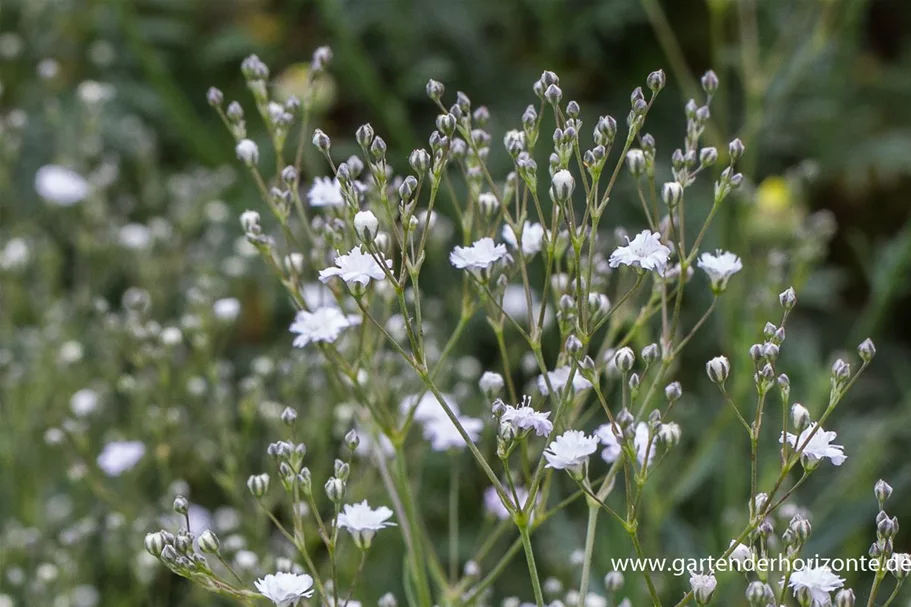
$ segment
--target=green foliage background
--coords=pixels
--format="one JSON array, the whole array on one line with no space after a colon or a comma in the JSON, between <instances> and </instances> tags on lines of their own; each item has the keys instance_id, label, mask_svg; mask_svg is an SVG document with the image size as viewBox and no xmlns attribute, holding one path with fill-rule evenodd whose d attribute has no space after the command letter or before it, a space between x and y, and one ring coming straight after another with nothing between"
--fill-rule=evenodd
<instances>
[{"instance_id":1,"label":"green foliage background","mask_svg":"<svg viewBox=\"0 0 911 607\"><path fill-rule=\"evenodd\" d=\"M390 145L391 163L403 166L409 150L424 145L437 113L423 92L430 77L490 108L495 142L532 100L531 84L544 68L558 72L565 95L580 102L587 125L604 112L623 117L630 91L653 69L665 68L670 85L647 123L666 162L683 133L683 107L702 71L713 67L723 83L708 141L721 147L735 135L746 141L747 202L727 207L708 243L737 251L748 266L763 266L768 251L801 240L793 226L811 211L829 210L838 225L830 246L796 275L800 310L789 330L783 361L802 403L824 398L833 351L850 350L865 337L873 337L880 354L834 420L850 458L843 468L814 477L800 499L814 514L812 553L864 554L873 536L872 483L882 475L896 488L891 513L911 515L911 356L911 201L911 4L902 1L846 0L317 0L5 0L0 8L0 32L17 32L25 43L18 57L0 61L1 109L24 108L31 118L19 144L0 164L0 235L39 234L50 243L71 242L70 226L45 214L33 188L34 171L52 160L82 157L87 140L75 129L73 90L84 78L112 83L118 93L99 120L104 143L120 157L117 216L140 221L164 212L178 217L218 195L237 213L254 205L257 194L245 178L224 180L231 185L175 197L171 177L234 163L234 143L204 99L207 87L217 84L229 99L248 99L238 68L243 57L255 52L291 87L316 46L329 44L335 53L318 123L342 157L354 151L353 129L369 120ZM685 429L685 462L652 497L646 519L661 529L649 553L700 557L725 548L746 493L746 442L702 373L702 363L722 350L740 364L769 316L751 301L755 289L745 271L678 371L687 394L680 420ZM70 490L55 456L35 445L81 379L43 379L48 361L32 358L20 361L35 380L30 386L0 387L0 529L16 520L47 528L37 504L58 490L73 491L77 504L100 518L106 510L88 491ZM104 541L87 548L74 579L102 589L102 606L215 604L162 570L149 590L138 590L122 555L136 550L142 529L117 535L121 547L110 551ZM152 284L156 310L173 314L178 308L180 282L188 273L219 273L217 259L191 256L188 241L151 266L104 263L105 271L87 270L92 291L115 303L129 284ZM258 353L286 350L290 308L263 273L231 287L244 303L243 321L226 343L225 356L243 368ZM191 410L181 439L185 457L171 457L161 471L145 470L138 485L116 487L138 502L168 504L168 483L180 477L191 483L194 499L210 507L223 503L225 492L206 465L192 458L194 440L214 449L203 420L232 397ZM534 539L543 548L542 567L570 582L578 577L568 555L585 539L583 506L558 517ZM428 457L420 479L422 508L441 547L446 539L446 458ZM62 243L35 278L48 290L78 303L88 297ZM116 382L119 352L92 332L86 305L65 325L88 346L97 377ZM12 344L15 331L44 324L44 300L12 301L2 295L0 345ZM399 588L401 543L388 537L377 548L396 556L373 563L366 581L365 600ZM465 545L487 532L477 506L484 482L462 470ZM312 399L304 377L287 385L283 403L298 407L313 427L332 426L331 413ZM626 540L606 523L599 534L594 571L605 574L611 557L628 555ZM247 475L277 430L252 423L237 470ZM526 570L519 558L497 586L497 595L529 594ZM635 225L637 204L621 186L610 225ZM337 446L325 437L309 439L311 455L328 471ZM464 342L462 353L494 365L491 339ZM60 74L51 84L38 82L35 65L48 56L60 61ZM498 174L508 170L508 158L495 144L490 167ZM327 171L313 152L305 162L310 177ZM731 605L743 600L740 585L725 585ZM0 569L23 557L1 549ZM700 315L705 299L688 312L691 322ZM442 293L446 284L428 284L430 296ZM49 87L61 102L48 110ZM911 551L904 533L895 550ZM120 416L142 423L136 410Z\"/></svg>"}]
</instances>

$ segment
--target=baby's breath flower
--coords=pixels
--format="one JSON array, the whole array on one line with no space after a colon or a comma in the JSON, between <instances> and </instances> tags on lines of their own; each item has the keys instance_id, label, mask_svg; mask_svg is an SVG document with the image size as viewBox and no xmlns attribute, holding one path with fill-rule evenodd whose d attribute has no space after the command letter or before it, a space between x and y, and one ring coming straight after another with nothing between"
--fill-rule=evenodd
<instances>
[{"instance_id":1,"label":"baby's breath flower","mask_svg":"<svg viewBox=\"0 0 911 607\"><path fill-rule=\"evenodd\" d=\"M705 605L709 603L714 593L717 581L714 575L710 574L705 575L693 573L690 578L690 584L697 604L701 605Z\"/></svg>"},{"instance_id":2,"label":"baby's breath flower","mask_svg":"<svg viewBox=\"0 0 911 607\"><path fill-rule=\"evenodd\" d=\"M568 430L554 440L543 453L547 462L546 467L567 471L576 478L581 478L584 467L587 463L590 455L597 449L598 437L590 436L579 430Z\"/></svg>"},{"instance_id":3,"label":"baby's breath flower","mask_svg":"<svg viewBox=\"0 0 911 607\"><path fill-rule=\"evenodd\" d=\"M842 587L845 580L834 574L828 566L812 568L806 568L792 572L788 584L793 590L795 597L800 589L806 589L813 603L822 605L831 604L830 593Z\"/></svg>"},{"instance_id":4,"label":"baby's breath flower","mask_svg":"<svg viewBox=\"0 0 911 607\"><path fill-rule=\"evenodd\" d=\"M249 139L242 139L236 146L235 151L238 158L249 167L253 167L258 163L259 157L259 150L257 144Z\"/></svg>"},{"instance_id":5,"label":"baby's breath flower","mask_svg":"<svg viewBox=\"0 0 911 607\"><path fill-rule=\"evenodd\" d=\"M631 241L627 238L628 245L619 247L612 253L609 259L609 265L613 268L623 265L639 268L647 271L651 270L656 271L660 274L664 272L671 252L670 248L661 243L659 233L644 230Z\"/></svg>"},{"instance_id":6,"label":"baby's breath flower","mask_svg":"<svg viewBox=\"0 0 911 607\"><path fill-rule=\"evenodd\" d=\"M436 451L446 451L450 449L464 449L466 445L465 440L459 432L457 428L448 416L441 416L424 423L424 437L430 441L432 449ZM480 419L464 416L457 416L459 424L473 443L478 441L484 424Z\"/></svg>"},{"instance_id":7,"label":"baby's breath flower","mask_svg":"<svg viewBox=\"0 0 911 607\"><path fill-rule=\"evenodd\" d=\"M783 443L785 439L795 450L806 444L802 452L802 457L811 465L815 465L823 459L828 458L834 465L839 466L845 461L846 457L843 452L843 446L830 444L838 434L833 431L824 431L821 427L814 434L817 424L813 422L797 436L790 433L782 436L779 442Z\"/></svg>"},{"instance_id":8,"label":"baby's breath flower","mask_svg":"<svg viewBox=\"0 0 911 607\"><path fill-rule=\"evenodd\" d=\"M360 246L356 246L347 254L338 254L334 262L336 267L325 268L319 272L319 278L321 282L326 283L332 278L337 276L349 284L356 283L366 287L371 280L382 280L386 277L384 271L372 255L363 253ZM384 260L385 265L391 268L393 260Z\"/></svg>"},{"instance_id":9,"label":"baby's breath flower","mask_svg":"<svg viewBox=\"0 0 911 607\"><path fill-rule=\"evenodd\" d=\"M376 236L378 229L378 219L371 210L357 212L354 218L354 228L356 233L361 240L365 242L372 242Z\"/></svg>"},{"instance_id":10,"label":"baby's breath flower","mask_svg":"<svg viewBox=\"0 0 911 607\"><path fill-rule=\"evenodd\" d=\"M99 467L107 476L114 477L118 476L131 469L141 460L145 453L146 449L145 445L139 441L115 441L106 445L97 459L97 463Z\"/></svg>"},{"instance_id":11,"label":"baby's breath flower","mask_svg":"<svg viewBox=\"0 0 911 607\"><path fill-rule=\"evenodd\" d=\"M733 253L717 250L715 255L706 252L701 255L696 265L707 274L711 282L712 290L717 293L723 292L726 289L729 278L742 269L742 264L740 259Z\"/></svg>"},{"instance_id":12,"label":"baby's breath flower","mask_svg":"<svg viewBox=\"0 0 911 607\"><path fill-rule=\"evenodd\" d=\"M237 319L240 313L241 307L240 301L235 298L222 298L214 302L212 307L215 317L219 320L226 322L232 322Z\"/></svg>"},{"instance_id":13,"label":"baby's breath flower","mask_svg":"<svg viewBox=\"0 0 911 607\"><path fill-rule=\"evenodd\" d=\"M503 388L505 384L503 376L494 372L487 371L483 373L479 381L479 386L481 390L486 396L491 397L496 396Z\"/></svg>"},{"instance_id":14,"label":"baby's breath flower","mask_svg":"<svg viewBox=\"0 0 911 607\"><path fill-rule=\"evenodd\" d=\"M393 514L389 508L384 506L374 509L370 508L366 500L353 505L346 504L338 517L338 528L348 529L360 549L368 549L376 531L391 526L395 526L395 523L387 521Z\"/></svg>"},{"instance_id":15,"label":"baby's breath flower","mask_svg":"<svg viewBox=\"0 0 911 607\"><path fill-rule=\"evenodd\" d=\"M344 204L344 199L338 179L326 177L316 177L307 194L308 200L311 207L340 206Z\"/></svg>"},{"instance_id":16,"label":"baby's breath flower","mask_svg":"<svg viewBox=\"0 0 911 607\"><path fill-rule=\"evenodd\" d=\"M486 269L496 262L505 257L507 253L505 245L501 244L495 244L493 240L489 237L485 237L480 239L469 247L456 246L450 254L450 261L453 266L459 269L481 270Z\"/></svg>"},{"instance_id":17,"label":"baby's breath flower","mask_svg":"<svg viewBox=\"0 0 911 607\"><path fill-rule=\"evenodd\" d=\"M35 189L39 196L48 202L61 206L70 206L79 202L87 197L90 190L88 181L78 173L68 168L57 165L45 165L38 170L35 176Z\"/></svg>"},{"instance_id":18,"label":"baby's breath flower","mask_svg":"<svg viewBox=\"0 0 911 607\"><path fill-rule=\"evenodd\" d=\"M555 391L559 391L563 390L569 380L571 369L569 366L563 366L547 373L550 384ZM593 384L583 377L578 370L574 374L572 380L572 386L574 390L583 390L591 388ZM536 379L537 386L542 395L549 395L549 388L543 374Z\"/></svg>"},{"instance_id":19,"label":"baby's breath flower","mask_svg":"<svg viewBox=\"0 0 911 607\"><path fill-rule=\"evenodd\" d=\"M545 231L541 224L537 223L531 223L526 221L522 230L522 251L525 256L531 256L541 251ZM517 248L517 240L516 235L512 227L508 225L504 225L502 232L502 236L505 242L512 248Z\"/></svg>"},{"instance_id":20,"label":"baby's breath flower","mask_svg":"<svg viewBox=\"0 0 911 607\"><path fill-rule=\"evenodd\" d=\"M332 343L337 340L343 330L360 322L358 317L349 317L336 307L332 306L325 306L311 312L304 310L299 311L289 330L298 335L294 338L293 347L304 347L312 343Z\"/></svg>"},{"instance_id":21,"label":"baby's breath flower","mask_svg":"<svg viewBox=\"0 0 911 607\"><path fill-rule=\"evenodd\" d=\"M256 589L265 597L273 602L276 607L297 607L303 599L310 598L314 593L312 577L306 574L298 574L282 572L278 572L274 574L269 574L255 582Z\"/></svg>"},{"instance_id":22,"label":"baby's breath flower","mask_svg":"<svg viewBox=\"0 0 911 607\"><path fill-rule=\"evenodd\" d=\"M550 412L541 412L535 411L532 407L524 403L530 403L530 398L523 402L524 406L517 407L507 406L501 417L501 421L509 423L517 430L522 430L533 429L538 436L548 436L553 429L553 423L548 419Z\"/></svg>"}]
</instances>

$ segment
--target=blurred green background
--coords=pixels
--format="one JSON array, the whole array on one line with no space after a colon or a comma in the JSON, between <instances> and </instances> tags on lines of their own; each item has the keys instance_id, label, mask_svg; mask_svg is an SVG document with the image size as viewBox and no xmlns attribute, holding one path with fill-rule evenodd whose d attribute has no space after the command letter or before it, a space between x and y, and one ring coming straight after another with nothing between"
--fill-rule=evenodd
<instances>
[{"instance_id":1,"label":"blurred green background","mask_svg":"<svg viewBox=\"0 0 911 607\"><path fill-rule=\"evenodd\" d=\"M437 112L423 91L428 77L444 82L449 98L459 89L490 109L493 141L518 124L522 109L534 100L530 86L544 68L558 72L566 98L579 101L587 126L603 113L624 117L630 92L652 69L665 68L669 84L647 122L665 166L683 134L683 103L698 94L698 76L711 67L722 81L706 142L721 148L736 135L746 142L744 193L716 222L709 243L740 253L748 267L773 265L774 252L818 243L804 231L808 222L829 238L827 247L804 252L802 270L788 274L801 299L782 357L800 400L824 397L833 352L850 351L865 337L873 337L880 354L833 422L851 459L842 469L813 478L800 500L815 513L812 551L862 554L873 539L872 482L882 475L896 487L890 513L911 515L911 356L911 4L904 0L341 0L4 0L0 6L0 152L0 240L28 233L48 245L40 299L4 299L1 344L15 352L19 329L45 325L50 300L75 301L68 329L91 344L90 293L116 302L127 285L155 285L157 312L174 315L186 275L220 274L220 262L190 246L200 231L190 218L214 197L223 200L234 215L259 203L247 176L215 172L235 162L233 141L205 100L209 85L252 107L238 68L243 57L256 52L270 67L277 90L300 90L313 48L329 44L335 53L316 120L342 158L355 151L353 131L369 120L388 143L393 166L405 167L408 151L425 145ZM720 401L702 376L702 362L722 351L740 359L770 316L750 304L755 285L747 271L688 355L676 378L684 379L688 406L680 413L688 458L667 495L646 516L661 525L651 550L677 556L703 555L725 547L732 530L731 509L742 507L745 482L728 450L746 448L730 419L715 420ZM36 168L53 161L97 167L110 160L119 167L109 200L111 217L140 222L166 214L188 235L148 272L125 261L90 276L82 293L74 251L84 250L65 219L47 215L33 189ZM292 312L263 271L232 279L230 292L242 300L245 312L238 329L226 337L225 357L244 369L258 353L288 349L285 328ZM45 487L23 470L42 475L53 456L34 456L31 444L54 421L34 419L18 441L1 429L0 526L14 519L42 528L42 518L29 510L65 484L63 473L50 473ZM130 572L115 569L107 552L89 548L73 579L102 589L101 605L211 605L161 570L152 591L134 594ZM561 516L535 538L545 548L542 567L578 582L569 554L584 538L584 507ZM214 508L225 491L211 480L211 471L188 456L157 476L148 470L138 494L167 503L167 484L174 478L187 478L200 502ZM431 472L447 463L428 458L424 507L433 533L445 540L446 483ZM112 85L116 93L100 113L86 117L77 100L77 86L87 79ZM40 401L51 411L59 398L35 396L35 386L7 381L2 404L6 409ZM605 574L610 557L629 553L605 523L596 552L595 574ZM369 576L365 599L399 587L393 558ZM497 586L497 595L530 594L521 558ZM636 226L636 205L630 196L607 224ZM493 365L488 337L461 351ZM462 493L466 508L479 499L484 484L466 479ZM507 172L509 157L495 144L490 166L495 175ZM251 453L277 436L254 426ZM309 178L326 172L315 152L306 161ZM484 532L480 521L464 523L466 538ZM38 76L47 58L57 61L55 73ZM397 554L402 546L392 538L380 546ZM904 533L895 549L911 551ZM30 358L23 367L34 373L39 363ZM741 597L742 588L733 583L729 596ZM302 379L290 399L307 391ZM100 357L107 346L99 345L88 354ZM23 559L9 552L6 567ZM327 467L335 446L325 445ZM621 184L616 199L631 194ZM257 471L243 461L240 472Z\"/></svg>"}]
</instances>

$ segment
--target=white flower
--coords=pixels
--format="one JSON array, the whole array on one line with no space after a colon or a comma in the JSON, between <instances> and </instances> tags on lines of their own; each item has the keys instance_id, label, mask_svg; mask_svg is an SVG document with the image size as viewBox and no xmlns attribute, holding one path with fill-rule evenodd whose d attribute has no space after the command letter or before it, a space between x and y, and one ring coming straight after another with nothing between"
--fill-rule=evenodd
<instances>
[{"instance_id":1,"label":"white flower","mask_svg":"<svg viewBox=\"0 0 911 607\"><path fill-rule=\"evenodd\" d=\"M636 451L638 462L640 466L650 465L655 457L656 451L655 441L650 441L650 435L648 425L641 421L636 427L633 439L633 444ZM605 462L612 463L620 456L622 449L622 444L609 424L605 424L596 429L595 435L605 447L601 454Z\"/></svg>"},{"instance_id":2,"label":"white flower","mask_svg":"<svg viewBox=\"0 0 911 607\"><path fill-rule=\"evenodd\" d=\"M319 272L319 278L321 282L326 283L333 277L337 276L343 279L347 284L356 283L366 287L371 280L382 280L386 277L383 269L370 253L363 253L360 246L356 246L347 254L339 254L334 261L336 267L327 268ZM383 260L387 267L392 267L392 260Z\"/></svg>"},{"instance_id":3,"label":"white flower","mask_svg":"<svg viewBox=\"0 0 911 607\"><path fill-rule=\"evenodd\" d=\"M547 377L550 381L551 387L556 391L562 391L570 377L571 367L567 366L563 366L547 373ZM582 390L591 388L592 384L582 376L577 369L573 376L572 383L573 390ZM548 395L549 391L547 383L543 375L540 375L536 381L538 388L542 395Z\"/></svg>"},{"instance_id":4,"label":"white flower","mask_svg":"<svg viewBox=\"0 0 911 607\"><path fill-rule=\"evenodd\" d=\"M803 450L802 454L812 465L827 457L834 465L839 466L845 461L846 457L843 452L843 446L830 444L838 434L833 431L824 431L821 427L810 439ZM817 426L817 422L813 422L797 436L790 433L786 433L786 440L795 450L803 446L807 439ZM784 435L779 441L783 443L785 439Z\"/></svg>"},{"instance_id":5,"label":"white flower","mask_svg":"<svg viewBox=\"0 0 911 607\"><path fill-rule=\"evenodd\" d=\"M97 464L107 476L116 477L133 468L145 454L146 447L141 441L132 441L116 442L107 443L97 459Z\"/></svg>"},{"instance_id":6,"label":"white flower","mask_svg":"<svg viewBox=\"0 0 911 607\"><path fill-rule=\"evenodd\" d=\"M97 409L99 401L99 395L93 390L86 388L75 392L70 400L70 409L76 417L84 417L92 413Z\"/></svg>"},{"instance_id":7,"label":"white flower","mask_svg":"<svg viewBox=\"0 0 911 607\"><path fill-rule=\"evenodd\" d=\"M830 593L843 586L845 580L834 574L828 566L824 566L811 569L805 568L792 572L788 585L792 588L795 596L801 588L807 589L814 604L826 605L831 604Z\"/></svg>"},{"instance_id":8,"label":"white flower","mask_svg":"<svg viewBox=\"0 0 911 607\"><path fill-rule=\"evenodd\" d=\"M10 239L0 253L0 269L9 270L18 269L26 265L31 257L31 253L28 242L23 238L18 237Z\"/></svg>"},{"instance_id":9,"label":"white flower","mask_svg":"<svg viewBox=\"0 0 911 607\"><path fill-rule=\"evenodd\" d=\"M732 540L730 546L734 547L729 556L730 561L740 564L751 561L753 557L753 553L750 547Z\"/></svg>"},{"instance_id":10,"label":"white flower","mask_svg":"<svg viewBox=\"0 0 911 607\"><path fill-rule=\"evenodd\" d=\"M445 451L452 448L459 449L464 449L466 444L464 439L448 416L443 416L424 422L424 437L430 441L432 449L436 451ZM457 416L459 423L472 442L478 442L484 424L480 419L464 416Z\"/></svg>"},{"instance_id":11,"label":"white flower","mask_svg":"<svg viewBox=\"0 0 911 607\"><path fill-rule=\"evenodd\" d=\"M302 599L311 597L314 593L312 577L306 574L298 574L283 572L278 572L274 574L269 574L255 582L256 589L265 597L273 602L276 607L297 607Z\"/></svg>"},{"instance_id":12,"label":"white flower","mask_svg":"<svg viewBox=\"0 0 911 607\"><path fill-rule=\"evenodd\" d=\"M128 223L120 228L118 238L120 245L125 248L135 250L140 250L147 249L152 241L152 233L149 227L138 223Z\"/></svg>"},{"instance_id":13,"label":"white flower","mask_svg":"<svg viewBox=\"0 0 911 607\"><path fill-rule=\"evenodd\" d=\"M507 406L501 417L501 421L510 423L517 431L529 429L533 429L538 436L547 436L553 431L553 424L548 418L551 412L540 412L536 411L530 406L523 406L519 407Z\"/></svg>"},{"instance_id":14,"label":"white flower","mask_svg":"<svg viewBox=\"0 0 911 607\"><path fill-rule=\"evenodd\" d=\"M337 179L326 177L317 177L308 191L307 197L311 207L340 206L344 204L344 198L342 194L341 186Z\"/></svg>"},{"instance_id":15,"label":"white flower","mask_svg":"<svg viewBox=\"0 0 911 607\"><path fill-rule=\"evenodd\" d=\"M507 255L506 245L500 244L495 244L493 240L487 236L477 241L470 247L465 247L457 246L451 253L449 258L452 265L459 269L464 269L479 270L486 269L494 263Z\"/></svg>"},{"instance_id":16,"label":"white flower","mask_svg":"<svg viewBox=\"0 0 911 607\"><path fill-rule=\"evenodd\" d=\"M373 212L368 210L356 213L354 219L354 226L355 232L363 241L372 242L375 238L378 231L378 220Z\"/></svg>"},{"instance_id":17,"label":"white flower","mask_svg":"<svg viewBox=\"0 0 911 607\"><path fill-rule=\"evenodd\" d=\"M622 264L647 270L653 270L663 274L672 250L660 242L660 233L643 230L631 242L627 236L628 245L619 247L612 253L609 259L610 267L615 268Z\"/></svg>"},{"instance_id":18,"label":"white flower","mask_svg":"<svg viewBox=\"0 0 911 607\"><path fill-rule=\"evenodd\" d=\"M522 245L522 251L525 256L531 256L541 251L545 232L543 226L539 223L531 223L526 221L523 226L521 239ZM512 248L517 248L518 243L515 232L511 226L507 224L503 226L502 235L505 242Z\"/></svg>"},{"instance_id":19,"label":"white flower","mask_svg":"<svg viewBox=\"0 0 911 607\"><path fill-rule=\"evenodd\" d=\"M716 291L722 291L726 288L729 278L742 269L742 264L740 259L734 253L716 250L715 256L706 252L701 255L696 265L707 274L711 282L712 289Z\"/></svg>"},{"instance_id":20,"label":"white flower","mask_svg":"<svg viewBox=\"0 0 911 607\"><path fill-rule=\"evenodd\" d=\"M90 190L88 181L79 174L72 170L58 165L45 165L36 172L35 179L35 189L39 196L46 201L62 206L70 206L86 198Z\"/></svg>"},{"instance_id":21,"label":"white flower","mask_svg":"<svg viewBox=\"0 0 911 607\"><path fill-rule=\"evenodd\" d=\"M299 334L294 338L293 347L304 347L311 343L332 343L337 340L343 330L358 323L359 318L346 316L339 308L332 306L325 306L310 312L303 310L299 311L289 329L293 333Z\"/></svg>"},{"instance_id":22,"label":"white flower","mask_svg":"<svg viewBox=\"0 0 911 607\"><path fill-rule=\"evenodd\" d=\"M413 419L422 423L426 423L441 419L448 419L442 406L437 400L436 396L429 392L426 392L420 395L412 395L403 399L400 404L400 411L405 417L414 409ZM459 408L452 395L446 394L442 394L443 399L454 415L459 416L460 412Z\"/></svg>"},{"instance_id":23,"label":"white flower","mask_svg":"<svg viewBox=\"0 0 911 607\"><path fill-rule=\"evenodd\" d=\"M256 143L249 139L242 139L236 146L235 151L238 158L249 167L251 167L257 164L259 159L259 150Z\"/></svg>"},{"instance_id":24,"label":"white flower","mask_svg":"<svg viewBox=\"0 0 911 607\"><path fill-rule=\"evenodd\" d=\"M495 372L485 371L482 375L479 381L479 387L484 394L493 396L499 393L503 388L505 384L504 377L500 374Z\"/></svg>"},{"instance_id":25,"label":"white flower","mask_svg":"<svg viewBox=\"0 0 911 607\"><path fill-rule=\"evenodd\" d=\"M583 467L587 462L589 457L597 448L598 438L594 436L589 436L578 430L568 430L554 440L543 453L547 461L546 467L556 469L567 470L571 473L581 474Z\"/></svg>"},{"instance_id":26,"label":"white flower","mask_svg":"<svg viewBox=\"0 0 911 607\"><path fill-rule=\"evenodd\" d=\"M346 504L338 517L338 527L347 529L352 535L356 544L364 550L369 546L376 531L396 524L387 520L394 514L388 507L382 506L376 509L371 509L366 500L353 505Z\"/></svg>"},{"instance_id":27,"label":"white flower","mask_svg":"<svg viewBox=\"0 0 911 607\"><path fill-rule=\"evenodd\" d=\"M487 512L499 520L508 520L511 516L495 487L490 486L484 491L484 505ZM515 495L514 497L511 490L506 490L506 496L513 508L514 509L523 509L528 502L529 494L528 490L521 486L515 486ZM540 502L540 493L536 498L536 504ZM517 496L520 503L514 503Z\"/></svg>"},{"instance_id":28,"label":"white flower","mask_svg":"<svg viewBox=\"0 0 911 607\"><path fill-rule=\"evenodd\" d=\"M241 305L238 299L234 298L222 298L214 302L212 307L215 317L219 320L226 322L230 322L236 320L240 313Z\"/></svg>"},{"instance_id":29,"label":"white flower","mask_svg":"<svg viewBox=\"0 0 911 607\"><path fill-rule=\"evenodd\" d=\"M696 602L702 605L707 604L710 600L717 584L717 581L714 575L710 574L705 575L701 574L692 573L690 579L690 583Z\"/></svg>"}]
</instances>

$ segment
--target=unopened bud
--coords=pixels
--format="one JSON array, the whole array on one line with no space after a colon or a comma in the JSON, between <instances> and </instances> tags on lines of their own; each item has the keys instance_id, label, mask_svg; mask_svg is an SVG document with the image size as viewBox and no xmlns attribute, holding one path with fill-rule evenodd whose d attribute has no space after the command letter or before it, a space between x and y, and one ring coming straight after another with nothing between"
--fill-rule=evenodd
<instances>
[{"instance_id":1,"label":"unopened bud","mask_svg":"<svg viewBox=\"0 0 911 607\"><path fill-rule=\"evenodd\" d=\"M258 498L263 497L268 490L270 483L270 476L266 473L256 475L251 475L248 479L247 484L248 488L253 495Z\"/></svg>"},{"instance_id":2,"label":"unopened bud","mask_svg":"<svg viewBox=\"0 0 911 607\"><path fill-rule=\"evenodd\" d=\"M726 381L730 371L730 364L727 358L723 356L719 356L712 359L706 363L706 372L710 379L715 383L721 385Z\"/></svg>"},{"instance_id":3,"label":"unopened bud","mask_svg":"<svg viewBox=\"0 0 911 607\"><path fill-rule=\"evenodd\" d=\"M205 529L198 537L198 544L201 551L210 554L215 554L219 552L220 546L219 540L215 533L209 529Z\"/></svg>"}]
</instances>

